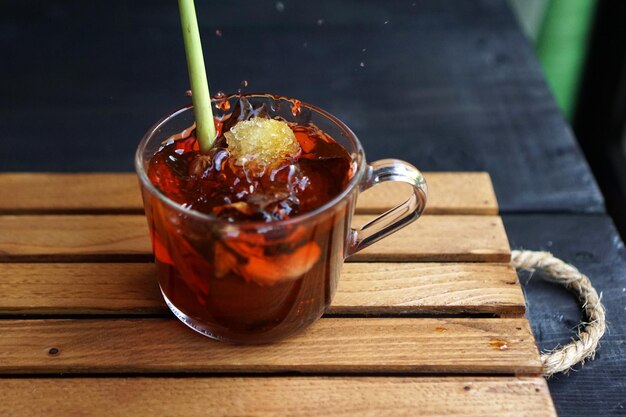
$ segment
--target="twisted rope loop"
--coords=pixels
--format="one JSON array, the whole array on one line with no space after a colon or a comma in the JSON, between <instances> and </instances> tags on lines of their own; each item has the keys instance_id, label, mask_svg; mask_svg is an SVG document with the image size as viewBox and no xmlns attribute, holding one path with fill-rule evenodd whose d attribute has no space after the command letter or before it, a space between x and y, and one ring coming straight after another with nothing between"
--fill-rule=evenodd
<instances>
[{"instance_id":1,"label":"twisted rope loop","mask_svg":"<svg viewBox=\"0 0 626 417\"><path fill-rule=\"evenodd\" d=\"M563 285L576 295L582 306L586 319L579 327L577 337L569 344L541 354L545 377L549 377L556 373L569 371L576 363L583 363L588 359L593 359L600 339L603 335L606 327L605 318L605 310L596 291L591 284L590 280L576 268L546 252L513 250L510 255L513 266L519 269L530 271L538 269L545 271L547 280Z\"/></svg>"}]
</instances>

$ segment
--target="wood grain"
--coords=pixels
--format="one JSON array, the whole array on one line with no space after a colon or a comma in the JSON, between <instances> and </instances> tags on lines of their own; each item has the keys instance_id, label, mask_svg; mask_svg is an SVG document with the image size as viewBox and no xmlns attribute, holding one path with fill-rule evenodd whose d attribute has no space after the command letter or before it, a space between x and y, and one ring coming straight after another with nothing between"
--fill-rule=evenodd
<instances>
[{"instance_id":1,"label":"wood grain","mask_svg":"<svg viewBox=\"0 0 626 417\"><path fill-rule=\"evenodd\" d=\"M464 263L346 263L343 268L337 292L328 314L348 314L459 313L524 314L525 301L514 270L508 264ZM158 288L154 264L146 263L0 263L0 314L150 314L168 312Z\"/></svg>"},{"instance_id":2,"label":"wood grain","mask_svg":"<svg viewBox=\"0 0 626 417\"><path fill-rule=\"evenodd\" d=\"M431 214L475 214L494 215L498 214L498 205L489 174L484 172L464 172L446 173L440 172L438 173L424 173L428 186L429 193L427 206L425 212ZM357 206L357 213L367 214L383 212L403 202L411 192L411 185L397 182L387 182L376 186L359 195Z\"/></svg>"},{"instance_id":3,"label":"wood grain","mask_svg":"<svg viewBox=\"0 0 626 417\"><path fill-rule=\"evenodd\" d=\"M15 417L30 417L44 412L48 416L74 416L93 417L103 415L104 409L109 417L133 416L142 417L165 415L190 417L211 415L216 416L316 416L320 417L353 415L377 417L382 416L409 416L422 415L448 417L456 416L473 417L495 416L556 417L545 379L538 377L344 377L291 377L241 378L237 377L205 378L160 378L0 379L0 414Z\"/></svg>"},{"instance_id":4,"label":"wood grain","mask_svg":"<svg viewBox=\"0 0 626 417\"><path fill-rule=\"evenodd\" d=\"M472 262L476 261L489 262L510 262L510 250L507 236L500 217L494 216L427 215L388 237L359 252L349 259L354 260L381 261L443 261ZM374 216L359 215L354 217L353 226L359 226L370 220Z\"/></svg>"},{"instance_id":5,"label":"wood grain","mask_svg":"<svg viewBox=\"0 0 626 417\"><path fill-rule=\"evenodd\" d=\"M25 213L92 213L142 213L143 209L137 176L133 173L87 173L75 174L53 173L0 173L0 191L8 198L0 198L0 213L8 214ZM429 188L429 199L426 211L432 214L497 214L498 206L489 175L481 172L469 173L439 173L425 173ZM410 192L410 186L400 183L385 183L368 190L359 197L357 212L368 213L381 213L402 202Z\"/></svg>"},{"instance_id":6,"label":"wood grain","mask_svg":"<svg viewBox=\"0 0 626 417\"><path fill-rule=\"evenodd\" d=\"M525 300L515 270L508 264L464 263L355 263L344 264L336 295L330 309L330 313L395 313L484 313L522 315L525 309Z\"/></svg>"},{"instance_id":7,"label":"wood grain","mask_svg":"<svg viewBox=\"0 0 626 417\"><path fill-rule=\"evenodd\" d=\"M147 223L143 215L2 215L0 219L0 261L96 261L101 260L148 261L153 257L149 239ZM500 217L494 216L445 216L431 215L426 216L352 257L351 260L386 261L433 261L508 262L510 258L508 242ZM361 224L371 217L355 215L354 224Z\"/></svg>"},{"instance_id":8,"label":"wood grain","mask_svg":"<svg viewBox=\"0 0 626 417\"><path fill-rule=\"evenodd\" d=\"M393 318L322 318L300 335L275 344L255 346L233 345L211 340L190 330L176 319L88 319L0 320L0 373L21 374L84 373L204 372L374 372L522 374L541 375L541 363L527 319Z\"/></svg>"},{"instance_id":9,"label":"wood grain","mask_svg":"<svg viewBox=\"0 0 626 417\"><path fill-rule=\"evenodd\" d=\"M148 260L152 258L147 223L144 215L46 215L38 216L34 215L16 216L0 216L0 261L15 260L34 260L38 261L55 260L71 261L82 260Z\"/></svg>"},{"instance_id":10,"label":"wood grain","mask_svg":"<svg viewBox=\"0 0 626 417\"><path fill-rule=\"evenodd\" d=\"M131 213L143 213L143 205L137 176L133 173L83 173L79 174L57 173L0 173L0 190L8 198L0 198L0 213L110 213L114 212Z\"/></svg>"}]
</instances>

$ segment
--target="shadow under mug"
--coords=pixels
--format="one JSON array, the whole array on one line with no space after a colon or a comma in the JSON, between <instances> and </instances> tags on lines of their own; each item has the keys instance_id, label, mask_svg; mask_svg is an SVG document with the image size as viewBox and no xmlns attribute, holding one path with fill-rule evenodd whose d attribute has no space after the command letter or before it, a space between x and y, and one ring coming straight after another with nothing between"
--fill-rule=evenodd
<instances>
[{"instance_id":1,"label":"shadow under mug","mask_svg":"<svg viewBox=\"0 0 626 417\"><path fill-rule=\"evenodd\" d=\"M267 95L245 95L255 107L264 104L272 117L278 117L300 124L313 123L336 140L351 155L353 176L341 193L316 210L281 221L269 222L229 222L185 207L169 199L150 182L147 173L149 161L167 139L189 128L194 122L192 106L185 107L161 119L143 137L136 152L135 165L141 188L154 251L159 284L167 305L179 319L193 329L211 338L238 343L266 343L282 339L299 332L320 318L333 299L344 259L412 222L423 212L427 197L427 187L422 174L413 166L403 161L392 159L381 160L368 164L361 145L354 133L338 119L323 110L298 101ZM350 227L358 193L385 181L399 181L413 185L413 192L406 201L357 229ZM215 116L222 117L236 106L238 97L232 96L213 103Z\"/></svg>"}]
</instances>

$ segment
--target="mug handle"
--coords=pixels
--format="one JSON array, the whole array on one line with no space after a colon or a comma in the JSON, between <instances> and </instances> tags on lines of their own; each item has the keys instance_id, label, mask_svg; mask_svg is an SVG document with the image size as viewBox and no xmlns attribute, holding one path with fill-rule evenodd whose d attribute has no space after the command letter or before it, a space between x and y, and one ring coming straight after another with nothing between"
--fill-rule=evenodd
<instances>
[{"instance_id":1,"label":"mug handle","mask_svg":"<svg viewBox=\"0 0 626 417\"><path fill-rule=\"evenodd\" d=\"M366 173L360 185L360 191L364 191L378 184L389 181L397 181L407 183L413 186L413 193L406 201L384 213L357 229L351 228L351 242L348 247L347 256L350 256L416 220L422 213L426 205L428 191L426 181L419 170L407 162L395 159L382 159L368 165Z\"/></svg>"}]
</instances>

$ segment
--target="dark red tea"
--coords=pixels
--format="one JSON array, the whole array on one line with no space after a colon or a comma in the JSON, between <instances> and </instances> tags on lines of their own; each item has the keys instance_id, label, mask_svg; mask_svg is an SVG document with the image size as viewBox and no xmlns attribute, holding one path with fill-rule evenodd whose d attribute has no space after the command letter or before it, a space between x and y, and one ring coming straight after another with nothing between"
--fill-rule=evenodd
<instances>
[{"instance_id":1,"label":"dark red tea","mask_svg":"<svg viewBox=\"0 0 626 417\"><path fill-rule=\"evenodd\" d=\"M288 336L319 318L330 301L342 259L332 259L331 254L344 249L350 217L346 206L317 215L315 221L292 223L283 221L315 210L331 200L345 189L353 174L351 155L331 137L313 125L271 122L265 107L254 108L242 97L232 113L216 122L218 137L210 153L201 155L192 129L166 141L149 162L148 178L163 194L182 206L218 218L211 227L198 225L190 214L188 220L157 201L146 206L162 292L174 309L211 329L212 336L232 341L265 342ZM259 154L245 154L249 143L234 141L235 132L259 133L254 124L266 126L279 132L288 126L295 139L278 158L265 158L263 152L275 152L276 148L258 147ZM259 233L259 223L267 223Z\"/></svg>"}]
</instances>

